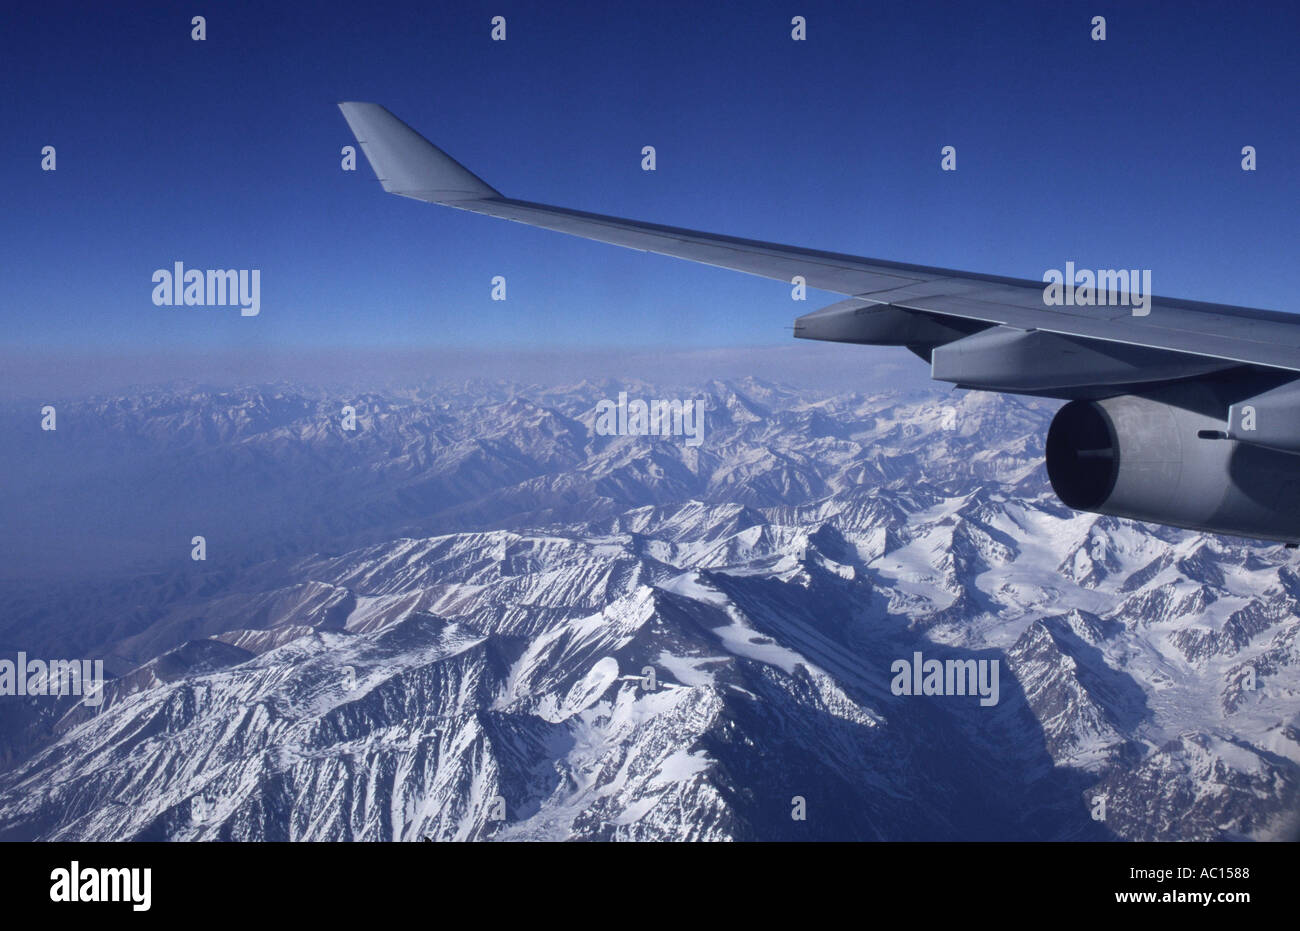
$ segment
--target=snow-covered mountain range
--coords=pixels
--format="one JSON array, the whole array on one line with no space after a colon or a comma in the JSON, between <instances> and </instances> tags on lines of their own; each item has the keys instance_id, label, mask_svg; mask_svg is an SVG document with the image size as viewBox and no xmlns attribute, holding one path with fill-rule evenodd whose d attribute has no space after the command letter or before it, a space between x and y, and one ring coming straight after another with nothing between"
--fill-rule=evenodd
<instances>
[{"instance_id":1,"label":"snow-covered mountain range","mask_svg":"<svg viewBox=\"0 0 1300 931\"><path fill-rule=\"evenodd\" d=\"M7 577L0 589L0 659L17 654L103 659L112 677L98 710L72 698L0 697L0 839L961 839L1280 839L1300 830L1300 558L1285 548L1070 512L1051 495L1040 459L1051 403L965 392L828 394L745 379L682 388L623 381L532 388L485 382L348 397L296 387L156 391L63 404L52 436L6 424L20 440L0 455ZM597 436L595 405L622 392L638 398L704 398L708 409L702 446L669 436ZM969 694L900 694L895 664L920 655L955 667L973 660L997 671L997 702ZM205 535L207 560L191 560L192 535ZM44 574L22 564L67 554ZM356 430L344 428L343 407L356 410Z\"/></svg>"}]
</instances>

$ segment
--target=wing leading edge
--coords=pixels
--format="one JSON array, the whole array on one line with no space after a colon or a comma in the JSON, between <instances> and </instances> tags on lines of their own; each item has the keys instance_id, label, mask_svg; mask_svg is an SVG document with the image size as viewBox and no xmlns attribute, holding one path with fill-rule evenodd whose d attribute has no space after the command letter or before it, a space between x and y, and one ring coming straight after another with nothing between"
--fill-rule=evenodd
<instances>
[{"instance_id":1,"label":"wing leading edge","mask_svg":"<svg viewBox=\"0 0 1300 931\"><path fill-rule=\"evenodd\" d=\"M1065 307L1045 305L1042 282L858 257L631 220L507 198L378 104L349 102L338 105L386 192L647 252L651 252L788 282L799 275L813 288L843 294L853 299L798 318L794 330L799 338L930 346L928 339L911 342L906 333L950 331L952 337L933 340L932 346L977 339L991 326L1011 327L1031 338L1016 349L1024 359L1047 351L1086 367L1088 351L1139 372L1159 370L1168 379L1242 364L1300 373L1300 315L1153 296L1148 316L1134 316L1126 306ZM881 329L880 309L902 315L897 338L872 333ZM978 348L987 362L992 341L985 337ZM974 354L949 352L948 365L957 356Z\"/></svg>"}]
</instances>

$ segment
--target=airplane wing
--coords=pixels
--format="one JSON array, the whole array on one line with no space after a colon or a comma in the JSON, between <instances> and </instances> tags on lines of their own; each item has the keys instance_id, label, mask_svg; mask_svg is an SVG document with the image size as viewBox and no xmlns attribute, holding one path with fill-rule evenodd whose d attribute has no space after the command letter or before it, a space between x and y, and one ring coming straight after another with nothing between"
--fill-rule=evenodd
<instances>
[{"instance_id":1,"label":"airplane wing","mask_svg":"<svg viewBox=\"0 0 1300 931\"><path fill-rule=\"evenodd\" d=\"M1068 396L1076 386L1130 384L1190 377L1241 365L1300 373L1300 315L1152 296L1146 316L1135 316L1129 306L1049 306L1044 301L1044 282L971 273L807 249L607 216L506 198L378 104L349 102L338 105L386 192L639 250L657 253L788 282L800 275L810 287L846 295L851 299L797 319L796 337L848 342L906 345L923 350L935 377L967 386Z\"/></svg>"}]
</instances>

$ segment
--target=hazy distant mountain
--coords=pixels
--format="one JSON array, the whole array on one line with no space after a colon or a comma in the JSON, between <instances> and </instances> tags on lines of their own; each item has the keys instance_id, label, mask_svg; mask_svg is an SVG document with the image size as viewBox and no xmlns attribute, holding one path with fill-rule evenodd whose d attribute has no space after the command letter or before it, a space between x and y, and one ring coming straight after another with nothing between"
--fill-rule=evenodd
<instances>
[{"instance_id":1,"label":"hazy distant mountain","mask_svg":"<svg viewBox=\"0 0 1300 931\"><path fill-rule=\"evenodd\" d=\"M828 839L1261 839L1293 836L1300 825L1300 663L1297 559L1289 550L1069 512L1050 495L1040 458L1050 405L981 393L822 395L744 379L681 389L623 382L544 388L488 384L346 398L295 388L153 393L63 406L56 437L25 433L0 464L15 479L1 494L12 552L53 553L76 537L75 559L102 566L96 579L51 582L29 570L0 592L0 654L102 657L113 674L103 711L47 698L0 698L0 838L83 839ZM705 442L694 448L677 437L596 436L595 404L618 395L705 399ZM1000 664L998 702L983 706L975 695L894 695L892 663L922 657ZM207 562L188 559L192 534L208 537ZM357 430L341 429L343 405L356 407Z\"/></svg>"}]
</instances>

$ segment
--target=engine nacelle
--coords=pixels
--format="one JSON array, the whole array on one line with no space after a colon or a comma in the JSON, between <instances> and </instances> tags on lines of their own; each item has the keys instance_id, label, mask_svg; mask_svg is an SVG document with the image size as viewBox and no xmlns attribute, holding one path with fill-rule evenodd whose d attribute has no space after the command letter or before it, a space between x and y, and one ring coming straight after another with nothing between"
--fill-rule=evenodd
<instances>
[{"instance_id":1,"label":"engine nacelle","mask_svg":"<svg viewBox=\"0 0 1300 931\"><path fill-rule=\"evenodd\" d=\"M1300 455L1227 439L1229 407L1249 389L1215 382L1181 383L1142 395L1125 395L1098 401L1072 400L1059 410L1049 428L1046 447L1046 466L1053 489L1064 504L1076 509L1218 533L1289 542L1300 541Z\"/></svg>"}]
</instances>

